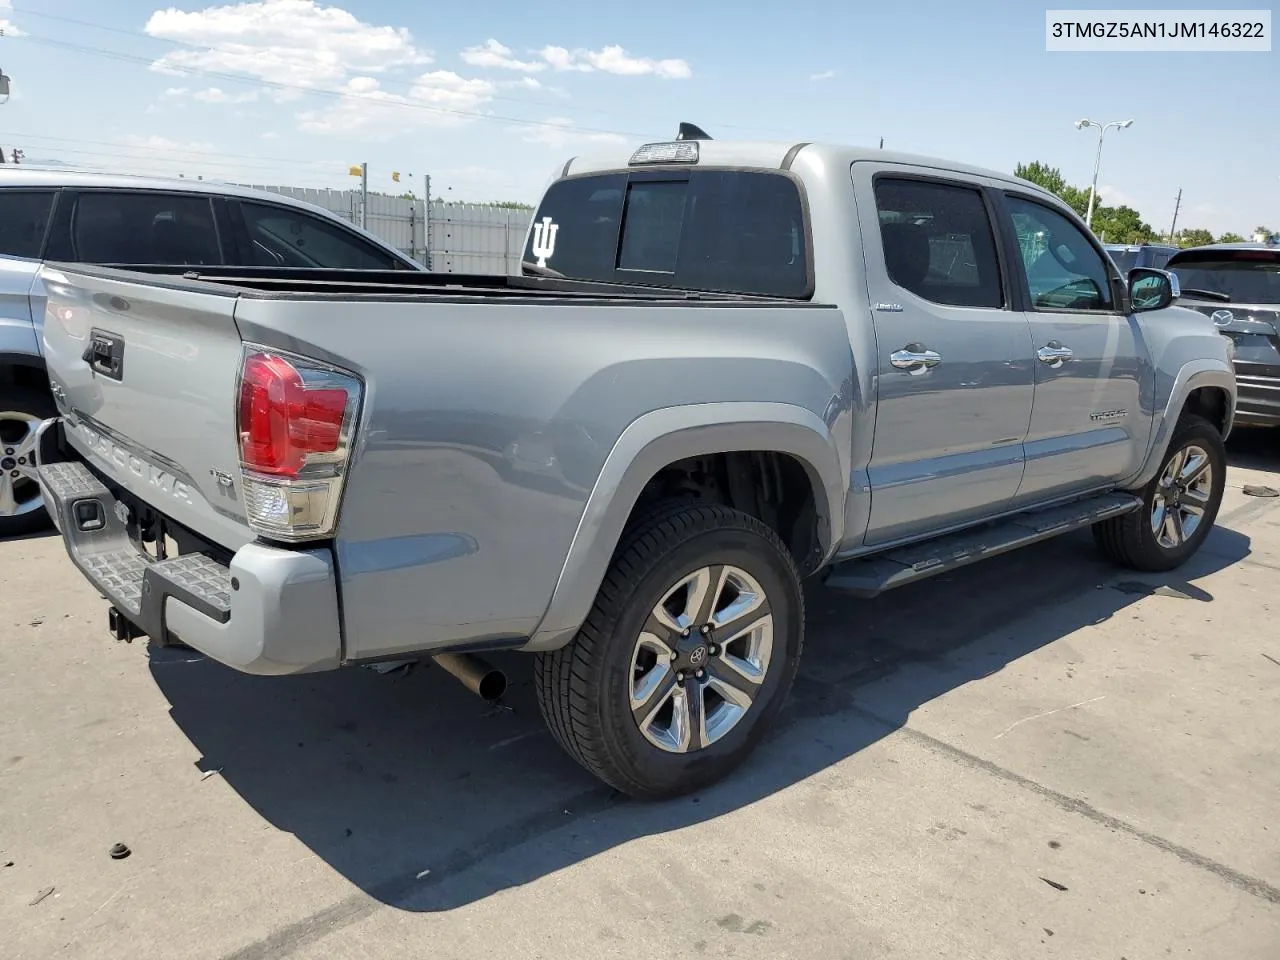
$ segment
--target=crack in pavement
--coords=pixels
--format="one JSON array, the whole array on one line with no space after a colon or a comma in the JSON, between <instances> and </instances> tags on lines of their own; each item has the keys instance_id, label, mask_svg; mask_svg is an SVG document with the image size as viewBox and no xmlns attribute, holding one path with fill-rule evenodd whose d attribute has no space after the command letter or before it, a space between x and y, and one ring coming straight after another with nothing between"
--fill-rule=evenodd
<instances>
[{"instance_id":1,"label":"crack in pavement","mask_svg":"<svg viewBox=\"0 0 1280 960\"><path fill-rule=\"evenodd\" d=\"M851 706L848 711L867 721L888 727L925 747L935 754L996 777L1028 790L1052 802L1062 810L1079 815L1119 833L1125 834L1169 854L1190 865L1206 871L1242 891L1276 905L1280 905L1280 889L1259 878L1253 877L1158 835L1141 829L1102 811L1082 800L1060 792L909 726L895 724L859 707Z\"/></svg>"}]
</instances>

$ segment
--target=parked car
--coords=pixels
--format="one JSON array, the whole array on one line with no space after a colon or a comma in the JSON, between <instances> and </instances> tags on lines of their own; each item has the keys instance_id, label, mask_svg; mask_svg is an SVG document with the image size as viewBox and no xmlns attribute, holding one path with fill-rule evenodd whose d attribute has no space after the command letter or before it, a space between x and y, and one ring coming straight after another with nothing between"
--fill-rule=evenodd
<instances>
[{"instance_id":1,"label":"parked car","mask_svg":"<svg viewBox=\"0 0 1280 960\"><path fill-rule=\"evenodd\" d=\"M1150 244L1127 245L1119 244L1106 244L1105 249L1123 275L1127 275L1128 271L1137 267L1164 268L1170 257L1180 249L1173 245Z\"/></svg>"},{"instance_id":2,"label":"parked car","mask_svg":"<svg viewBox=\"0 0 1280 960\"><path fill-rule=\"evenodd\" d=\"M1214 244L1180 251L1167 264L1182 284L1179 303L1208 315L1233 345L1233 359L1239 394L1238 421L1241 425L1280 426L1280 246L1258 243Z\"/></svg>"},{"instance_id":3,"label":"parked car","mask_svg":"<svg viewBox=\"0 0 1280 960\"><path fill-rule=\"evenodd\" d=\"M401 274L327 279L200 269L189 275L48 263L45 345L60 416L40 428L38 474L74 565L110 602L115 635L180 641L248 674L286 674L430 655L483 694L491 673L476 653L501 647L533 653L536 697L555 737L589 772L639 798L671 796L715 781L745 759L782 706L797 670L805 628L802 578L825 573L827 586L866 597L1071 530L1091 528L1105 554L1136 570L1169 570L1192 556L1208 536L1221 502L1236 389L1225 343L1202 314L1176 307L1170 274L1138 268L1125 280L1077 215L1051 194L1001 173L938 160L842 146L677 140L623 155L564 163L542 198L526 244L527 277L467 278Z\"/></svg>"},{"instance_id":4,"label":"parked car","mask_svg":"<svg viewBox=\"0 0 1280 960\"><path fill-rule=\"evenodd\" d=\"M230 265L305 268L424 269L418 264L368 233L320 208L266 192L204 182L42 171L0 167L0 449L14 465L0 473L0 538L30 531L48 523L28 454L37 423L54 413L41 345L45 293L37 275L42 260L120 264Z\"/></svg>"}]
</instances>

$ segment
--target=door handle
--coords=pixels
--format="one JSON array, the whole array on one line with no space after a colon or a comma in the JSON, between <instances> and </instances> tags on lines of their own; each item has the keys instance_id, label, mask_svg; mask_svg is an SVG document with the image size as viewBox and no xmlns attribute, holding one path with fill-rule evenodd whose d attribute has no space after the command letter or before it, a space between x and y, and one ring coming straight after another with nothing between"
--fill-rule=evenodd
<instances>
[{"instance_id":1,"label":"door handle","mask_svg":"<svg viewBox=\"0 0 1280 960\"><path fill-rule=\"evenodd\" d=\"M1037 351L1037 359L1055 369L1060 368L1064 362L1072 359L1074 355L1072 350L1062 345L1054 339Z\"/></svg>"},{"instance_id":2,"label":"door handle","mask_svg":"<svg viewBox=\"0 0 1280 960\"><path fill-rule=\"evenodd\" d=\"M937 352L927 349L916 343L912 343L890 354L890 361L894 367L903 370L914 376L922 375L941 362L942 358Z\"/></svg>"}]
</instances>

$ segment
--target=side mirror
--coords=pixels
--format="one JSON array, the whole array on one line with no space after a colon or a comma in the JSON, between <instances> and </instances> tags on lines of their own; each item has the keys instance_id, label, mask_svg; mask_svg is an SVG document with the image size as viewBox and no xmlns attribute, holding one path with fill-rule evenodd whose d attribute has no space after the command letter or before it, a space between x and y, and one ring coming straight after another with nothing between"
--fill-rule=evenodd
<instances>
[{"instance_id":1,"label":"side mirror","mask_svg":"<svg viewBox=\"0 0 1280 960\"><path fill-rule=\"evenodd\" d=\"M1157 310L1170 306L1180 295L1180 287L1176 275L1167 271L1144 267L1132 269L1128 275L1130 299L1133 312Z\"/></svg>"}]
</instances>

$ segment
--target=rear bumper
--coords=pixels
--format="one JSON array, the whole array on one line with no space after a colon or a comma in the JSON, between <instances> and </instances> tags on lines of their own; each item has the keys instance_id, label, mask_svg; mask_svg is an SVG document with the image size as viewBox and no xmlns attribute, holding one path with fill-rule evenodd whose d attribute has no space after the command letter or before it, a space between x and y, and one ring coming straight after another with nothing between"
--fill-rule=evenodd
<instances>
[{"instance_id":1,"label":"rear bumper","mask_svg":"<svg viewBox=\"0 0 1280 960\"><path fill-rule=\"evenodd\" d=\"M39 479L47 508L74 564L89 581L141 633L163 642L173 638L245 674L279 675L333 669L341 664L341 648L336 579L332 553L326 548L295 551L252 542L234 553L228 565L198 552L159 561L142 551L128 528L137 508L122 491L117 495L62 442L62 420L54 418L41 427L37 458Z\"/></svg>"},{"instance_id":2,"label":"rear bumper","mask_svg":"<svg viewBox=\"0 0 1280 960\"><path fill-rule=\"evenodd\" d=\"M1245 426L1280 426L1280 378L1237 373L1237 394L1236 423Z\"/></svg>"}]
</instances>

